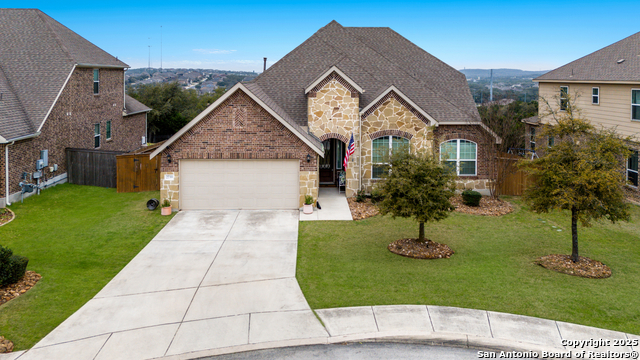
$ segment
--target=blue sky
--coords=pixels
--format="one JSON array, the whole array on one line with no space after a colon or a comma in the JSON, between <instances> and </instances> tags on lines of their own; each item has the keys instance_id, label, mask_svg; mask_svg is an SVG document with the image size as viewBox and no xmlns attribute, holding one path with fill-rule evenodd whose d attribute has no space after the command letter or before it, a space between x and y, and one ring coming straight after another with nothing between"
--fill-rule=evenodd
<instances>
[{"instance_id":1,"label":"blue sky","mask_svg":"<svg viewBox=\"0 0 640 360\"><path fill-rule=\"evenodd\" d=\"M637 20L637 1L466 1L363 1L359 0L287 1L165 1L103 2L4 0L1 7L18 8L37 8L134 68L147 66L150 52L151 67L160 67L162 34L162 64L164 68L177 67L210 68L229 70L262 71L262 57L268 57L269 65L278 60L331 20L335 20L344 26L387 26L455 68L515 68L527 70L550 70L640 31L640 24Z\"/></svg>"}]
</instances>

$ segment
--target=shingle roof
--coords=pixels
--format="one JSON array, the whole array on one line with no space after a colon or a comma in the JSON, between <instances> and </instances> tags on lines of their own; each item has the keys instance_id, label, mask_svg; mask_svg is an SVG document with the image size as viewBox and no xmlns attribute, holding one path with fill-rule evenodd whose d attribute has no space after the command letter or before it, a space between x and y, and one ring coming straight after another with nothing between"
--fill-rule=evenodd
<instances>
[{"instance_id":1,"label":"shingle roof","mask_svg":"<svg viewBox=\"0 0 640 360\"><path fill-rule=\"evenodd\" d=\"M456 122L480 122L480 118L472 98L465 76L412 43L389 28L380 28L344 27L336 22L332 21L264 72L253 81L296 122L303 126L307 125L307 100L303 90L319 76L334 65L365 90L360 99L360 106L365 107L379 95L393 85L401 91L439 123Z\"/></svg>"},{"instance_id":2,"label":"shingle roof","mask_svg":"<svg viewBox=\"0 0 640 360\"><path fill-rule=\"evenodd\" d=\"M134 98L128 95L125 95L125 108L124 110L125 116L128 116L144 112L148 112L152 110L152 109L140 102Z\"/></svg>"},{"instance_id":3,"label":"shingle roof","mask_svg":"<svg viewBox=\"0 0 640 360\"><path fill-rule=\"evenodd\" d=\"M115 58L37 9L0 9L0 66L4 74L4 80L12 90L11 103L5 102L1 105L15 109L22 107L26 117L8 118L0 118L0 136L11 139L3 133L9 121L14 132L20 136L35 132L43 122L75 65L93 65L124 68L129 66ZM19 121L20 125L12 124Z\"/></svg>"},{"instance_id":4,"label":"shingle roof","mask_svg":"<svg viewBox=\"0 0 640 360\"><path fill-rule=\"evenodd\" d=\"M613 44L592 53L534 79L534 81L554 80L577 81L640 81L640 31Z\"/></svg>"}]
</instances>

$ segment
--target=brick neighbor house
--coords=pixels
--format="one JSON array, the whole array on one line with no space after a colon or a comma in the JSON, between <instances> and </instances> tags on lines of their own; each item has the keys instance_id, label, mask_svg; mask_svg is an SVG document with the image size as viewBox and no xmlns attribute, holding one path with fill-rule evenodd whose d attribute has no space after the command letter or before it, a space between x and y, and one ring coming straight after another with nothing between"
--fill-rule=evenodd
<instances>
[{"instance_id":1,"label":"brick neighbor house","mask_svg":"<svg viewBox=\"0 0 640 360\"><path fill-rule=\"evenodd\" d=\"M439 60L388 28L344 27L332 21L252 81L237 84L149 156L162 156L162 198L171 198L174 207L184 209L294 209L300 207L306 194L317 198L319 186L338 186L342 173L348 198L360 190L371 191L373 184L382 177L390 151L404 147L416 151L440 151L448 154L448 160L459 172L459 186L486 191L492 176L493 149L500 140L482 124L464 75ZM350 156L346 172L343 166L346 148L352 136L355 142L355 153Z\"/></svg>"},{"instance_id":2,"label":"brick neighbor house","mask_svg":"<svg viewBox=\"0 0 640 360\"><path fill-rule=\"evenodd\" d=\"M543 114L548 111L547 102L553 111L565 112L569 99L580 111L582 116L598 127L614 128L621 136L634 138L628 145L633 154L627 159L626 176L629 185L638 190L638 154L640 150L640 70L640 56L638 52L640 48L640 31L626 38L549 72L535 79L539 84L539 92L541 99L547 100L539 102L539 113ZM526 119L526 147L540 153L548 146L553 146L554 138L540 138L541 125L553 123L550 116L542 116Z\"/></svg>"},{"instance_id":3,"label":"brick neighbor house","mask_svg":"<svg viewBox=\"0 0 640 360\"><path fill-rule=\"evenodd\" d=\"M124 83L124 72L128 65L112 56L37 9L0 9L0 207L19 199L21 188L19 184L25 177L35 183L50 185L66 181L66 169L65 148L77 148L122 151L135 150L145 143L146 117L149 108L125 94ZM38 169L36 162L41 159L48 161L40 165Z\"/></svg>"}]
</instances>

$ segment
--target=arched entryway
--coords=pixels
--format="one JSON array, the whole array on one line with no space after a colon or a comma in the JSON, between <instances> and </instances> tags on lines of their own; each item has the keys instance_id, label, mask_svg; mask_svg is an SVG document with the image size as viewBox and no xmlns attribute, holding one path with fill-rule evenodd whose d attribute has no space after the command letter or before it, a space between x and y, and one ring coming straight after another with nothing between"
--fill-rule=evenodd
<instances>
[{"instance_id":1,"label":"arched entryway","mask_svg":"<svg viewBox=\"0 0 640 360\"><path fill-rule=\"evenodd\" d=\"M319 158L319 180L320 186L338 186L339 182L340 173L345 171L343 163L348 139L344 136L339 134L329 133L330 134L325 134L319 139L323 141L323 143L325 154L324 158Z\"/></svg>"}]
</instances>

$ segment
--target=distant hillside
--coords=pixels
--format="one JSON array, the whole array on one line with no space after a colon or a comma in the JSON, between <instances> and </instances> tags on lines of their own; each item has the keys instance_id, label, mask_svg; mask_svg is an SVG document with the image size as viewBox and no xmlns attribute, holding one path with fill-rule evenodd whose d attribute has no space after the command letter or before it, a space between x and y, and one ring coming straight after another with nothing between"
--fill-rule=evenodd
<instances>
[{"instance_id":1,"label":"distant hillside","mask_svg":"<svg viewBox=\"0 0 640 360\"><path fill-rule=\"evenodd\" d=\"M499 77L503 77L534 78L539 76L549 71L550 70L534 71L528 71L516 69L493 69L493 74L494 78ZM491 69L463 69L458 71L462 72L468 78L489 78Z\"/></svg>"}]
</instances>

